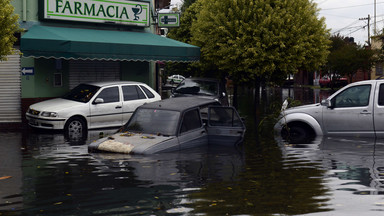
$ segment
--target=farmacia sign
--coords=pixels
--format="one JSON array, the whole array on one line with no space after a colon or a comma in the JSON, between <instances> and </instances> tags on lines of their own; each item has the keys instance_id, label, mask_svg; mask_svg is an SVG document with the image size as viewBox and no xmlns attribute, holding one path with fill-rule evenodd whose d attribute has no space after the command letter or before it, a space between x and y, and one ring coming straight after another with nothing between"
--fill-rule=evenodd
<instances>
[{"instance_id":1,"label":"farmacia sign","mask_svg":"<svg viewBox=\"0 0 384 216\"><path fill-rule=\"evenodd\" d=\"M141 2L117 0L110 1L108 0L44 0L44 18L49 19L73 21L107 23L112 23L128 25L145 26L149 26L149 18L150 10L149 3L145 2Z\"/></svg>"}]
</instances>

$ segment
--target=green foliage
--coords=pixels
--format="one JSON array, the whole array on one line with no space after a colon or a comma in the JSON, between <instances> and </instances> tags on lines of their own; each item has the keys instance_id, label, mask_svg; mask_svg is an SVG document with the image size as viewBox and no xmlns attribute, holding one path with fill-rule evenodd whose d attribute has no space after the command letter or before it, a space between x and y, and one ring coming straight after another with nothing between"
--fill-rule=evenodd
<instances>
[{"instance_id":1,"label":"green foliage","mask_svg":"<svg viewBox=\"0 0 384 216\"><path fill-rule=\"evenodd\" d=\"M192 4L196 2L196 0L183 0L183 3L181 7L181 12L187 11L185 10L188 9Z\"/></svg>"},{"instance_id":2,"label":"green foliage","mask_svg":"<svg viewBox=\"0 0 384 216\"><path fill-rule=\"evenodd\" d=\"M375 62L376 60L374 51L357 44L349 42L348 38L339 35L331 36L332 45L330 49L330 54L328 57L328 62L325 69L329 74L345 76L349 77L350 81L355 73L360 69L364 71L369 71Z\"/></svg>"},{"instance_id":3,"label":"green foliage","mask_svg":"<svg viewBox=\"0 0 384 216\"><path fill-rule=\"evenodd\" d=\"M296 73L298 69L315 69L325 63L328 52L329 38L328 31L325 26L323 18L318 19L316 4L307 0L297 0L293 1L281 0L199 0L195 3L201 4L201 9L192 25L191 31L192 35L192 44L201 47L202 59L215 65L221 71L228 72L235 82L249 82L261 79L274 80L274 77L285 78L289 74Z\"/></svg>"},{"instance_id":4,"label":"green foliage","mask_svg":"<svg viewBox=\"0 0 384 216\"><path fill-rule=\"evenodd\" d=\"M192 36L191 29L192 23L196 21L196 16L200 11L202 7L201 2L191 3L197 0L185 0L183 5L182 10L189 4L190 6L181 14L180 21L180 27L171 29L167 36L171 38L185 43L192 44L191 40ZM202 57L199 62L189 63L166 63L166 70L167 75L176 74L181 74L187 77L191 76L214 77L218 77L217 74L219 74L216 66L210 62L206 62Z\"/></svg>"},{"instance_id":5,"label":"green foliage","mask_svg":"<svg viewBox=\"0 0 384 216\"><path fill-rule=\"evenodd\" d=\"M18 30L19 32L19 26L17 22L18 18L18 16L14 14L13 15L14 7L10 4L10 0L0 0L0 60L6 60L6 56L12 54L13 54L13 44L15 43L17 39L14 35Z\"/></svg>"}]
</instances>

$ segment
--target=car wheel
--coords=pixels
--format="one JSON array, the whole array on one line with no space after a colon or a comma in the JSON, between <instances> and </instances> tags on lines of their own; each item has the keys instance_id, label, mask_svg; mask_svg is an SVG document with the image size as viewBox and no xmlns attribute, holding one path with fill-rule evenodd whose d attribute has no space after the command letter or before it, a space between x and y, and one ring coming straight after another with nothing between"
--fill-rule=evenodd
<instances>
[{"instance_id":1,"label":"car wheel","mask_svg":"<svg viewBox=\"0 0 384 216\"><path fill-rule=\"evenodd\" d=\"M171 79L170 84L173 85L174 83L173 79L172 81Z\"/></svg>"},{"instance_id":2,"label":"car wheel","mask_svg":"<svg viewBox=\"0 0 384 216\"><path fill-rule=\"evenodd\" d=\"M284 139L290 142L290 143L297 144L303 143L310 142L311 136L311 135L307 129L302 126L291 126L288 128L284 128L282 131L282 135L283 139Z\"/></svg>"},{"instance_id":3,"label":"car wheel","mask_svg":"<svg viewBox=\"0 0 384 216\"><path fill-rule=\"evenodd\" d=\"M71 117L67 122L65 125L64 129L67 135L68 135L71 137L81 137L86 131L86 124L84 120L82 118L78 117Z\"/></svg>"}]
</instances>

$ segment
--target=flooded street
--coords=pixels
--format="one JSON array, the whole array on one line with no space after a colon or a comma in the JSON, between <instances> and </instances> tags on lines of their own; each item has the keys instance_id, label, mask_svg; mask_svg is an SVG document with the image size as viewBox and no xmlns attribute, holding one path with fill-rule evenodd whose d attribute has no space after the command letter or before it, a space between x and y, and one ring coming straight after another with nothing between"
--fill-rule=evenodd
<instances>
[{"instance_id":1,"label":"flooded street","mask_svg":"<svg viewBox=\"0 0 384 216\"><path fill-rule=\"evenodd\" d=\"M273 105L280 106L284 98L290 97L300 101L304 104L315 103L327 97L330 93L306 88L294 89L269 90L262 98L260 109L257 113L251 103L253 96L251 91L242 94L239 100L239 113L245 118L247 126L246 138L242 145L233 148L219 147L195 148L187 151L143 156L99 153L89 153L86 145L99 138L100 132L105 135L112 134L115 130L90 131L82 140L70 140L61 133L50 134L31 130L16 132L0 132L0 216L7 215L248 215L373 215L384 214L384 140L317 137L312 143L295 145L284 142L271 131L272 120L266 118L273 110ZM255 119L262 119L262 123L255 123Z\"/></svg>"}]
</instances>

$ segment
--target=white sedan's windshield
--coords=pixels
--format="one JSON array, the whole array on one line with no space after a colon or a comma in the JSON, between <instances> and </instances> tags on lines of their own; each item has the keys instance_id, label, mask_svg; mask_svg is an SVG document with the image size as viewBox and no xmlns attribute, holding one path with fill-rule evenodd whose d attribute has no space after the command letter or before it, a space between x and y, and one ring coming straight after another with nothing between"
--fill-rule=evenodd
<instances>
[{"instance_id":1,"label":"white sedan's windshield","mask_svg":"<svg viewBox=\"0 0 384 216\"><path fill-rule=\"evenodd\" d=\"M163 135L170 136L175 135L177 130L178 122L180 116L180 112L167 110L147 109L143 108L139 108L134 114L128 124L123 127L123 132L138 132L142 133Z\"/></svg>"},{"instance_id":2,"label":"white sedan's windshield","mask_svg":"<svg viewBox=\"0 0 384 216\"><path fill-rule=\"evenodd\" d=\"M80 84L65 95L62 98L75 101L87 103L95 94L95 93L101 88L96 86L85 84Z\"/></svg>"}]
</instances>

